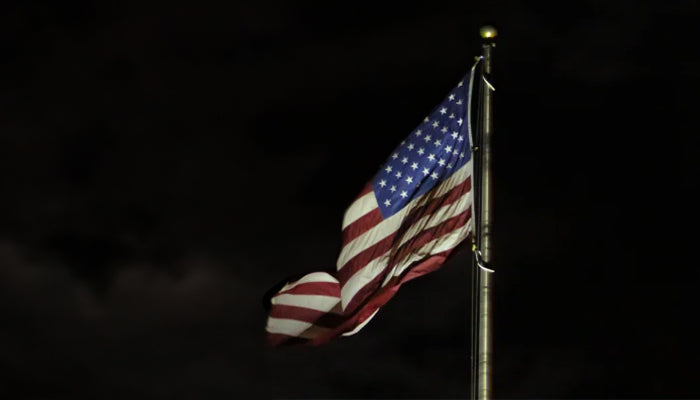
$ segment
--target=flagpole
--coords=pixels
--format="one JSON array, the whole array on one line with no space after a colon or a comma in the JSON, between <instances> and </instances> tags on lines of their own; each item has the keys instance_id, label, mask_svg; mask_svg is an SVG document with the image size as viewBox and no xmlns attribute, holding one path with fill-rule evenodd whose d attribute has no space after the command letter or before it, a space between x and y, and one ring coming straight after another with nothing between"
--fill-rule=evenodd
<instances>
[{"instance_id":1,"label":"flagpole","mask_svg":"<svg viewBox=\"0 0 700 400\"><path fill-rule=\"evenodd\" d=\"M481 89L480 136L480 142L476 144L477 148L476 155L480 156L478 164L478 182L476 195L477 211L476 243L474 252L476 269L476 301L475 310L477 314L475 331L476 353L474 371L472 397L481 400L492 399L493 339L493 311L492 302L494 279L494 272L491 263L493 251L493 244L492 240L493 230L492 217L493 205L492 156L491 142L493 131L492 106L492 93L494 89L491 83L492 60L497 32L493 26L485 26L480 29L480 34L483 40L482 47L482 75L480 80Z\"/></svg>"}]
</instances>

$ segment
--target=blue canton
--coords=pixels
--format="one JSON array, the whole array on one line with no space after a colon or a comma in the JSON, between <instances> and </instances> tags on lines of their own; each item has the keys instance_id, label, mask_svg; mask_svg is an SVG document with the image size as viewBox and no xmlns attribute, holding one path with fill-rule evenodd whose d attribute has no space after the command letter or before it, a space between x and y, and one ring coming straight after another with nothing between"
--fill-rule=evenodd
<instances>
[{"instance_id":1,"label":"blue canton","mask_svg":"<svg viewBox=\"0 0 700 400\"><path fill-rule=\"evenodd\" d=\"M405 205L415 198L428 192L441 182L447 179L471 158L468 114L471 73L468 73L450 93L394 151L373 179L372 183L377 202L384 218L387 218L401 210Z\"/></svg>"}]
</instances>

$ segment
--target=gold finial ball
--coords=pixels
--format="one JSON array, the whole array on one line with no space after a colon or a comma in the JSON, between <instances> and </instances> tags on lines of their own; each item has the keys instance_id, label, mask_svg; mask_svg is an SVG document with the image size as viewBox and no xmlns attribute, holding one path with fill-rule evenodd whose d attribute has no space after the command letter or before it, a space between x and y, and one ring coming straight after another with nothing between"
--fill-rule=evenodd
<instances>
[{"instance_id":1,"label":"gold finial ball","mask_svg":"<svg viewBox=\"0 0 700 400\"><path fill-rule=\"evenodd\" d=\"M480 36L484 39L493 39L497 36L497 32L496 28L490 25L486 25L480 28Z\"/></svg>"}]
</instances>

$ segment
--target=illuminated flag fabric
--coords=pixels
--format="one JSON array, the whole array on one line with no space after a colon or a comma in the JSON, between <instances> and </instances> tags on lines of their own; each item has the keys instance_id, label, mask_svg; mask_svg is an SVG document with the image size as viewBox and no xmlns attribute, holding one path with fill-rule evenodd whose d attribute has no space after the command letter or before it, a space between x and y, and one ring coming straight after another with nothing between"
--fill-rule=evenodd
<instances>
[{"instance_id":1,"label":"illuminated flag fabric","mask_svg":"<svg viewBox=\"0 0 700 400\"><path fill-rule=\"evenodd\" d=\"M399 145L345 212L342 224L342 247L334 272L314 272L286 285L271 298L271 306L266 327L268 343L272 346L301 343L319 345L341 335L351 335L359 331L396 292L403 283L439 268L458 244L468 237L472 228L472 164L469 113L474 67L445 98Z\"/></svg>"}]
</instances>

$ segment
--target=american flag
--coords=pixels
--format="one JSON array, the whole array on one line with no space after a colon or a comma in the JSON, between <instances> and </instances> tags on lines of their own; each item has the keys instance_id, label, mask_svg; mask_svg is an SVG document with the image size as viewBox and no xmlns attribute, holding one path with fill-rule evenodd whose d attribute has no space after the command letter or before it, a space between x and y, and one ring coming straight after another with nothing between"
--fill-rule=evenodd
<instances>
[{"instance_id":1,"label":"american flag","mask_svg":"<svg viewBox=\"0 0 700 400\"><path fill-rule=\"evenodd\" d=\"M266 327L268 343L272 346L301 343L316 345L325 343L341 335L348 336L359 331L397 291L403 283L439 268L458 244L468 237L472 228L472 166L469 112L474 71L473 67L447 96L400 144L345 212L342 227L342 247L334 272L314 272L286 285L273 296Z\"/></svg>"}]
</instances>

